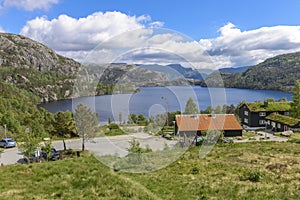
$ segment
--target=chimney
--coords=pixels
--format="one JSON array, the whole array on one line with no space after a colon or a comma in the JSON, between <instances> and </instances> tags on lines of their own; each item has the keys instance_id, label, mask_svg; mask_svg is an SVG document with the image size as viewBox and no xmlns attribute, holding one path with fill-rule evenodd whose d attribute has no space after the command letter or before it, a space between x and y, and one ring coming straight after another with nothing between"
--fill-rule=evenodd
<instances>
[{"instance_id":1,"label":"chimney","mask_svg":"<svg viewBox=\"0 0 300 200\"><path fill-rule=\"evenodd\" d=\"M264 107L267 108L268 106L268 101L264 101Z\"/></svg>"}]
</instances>

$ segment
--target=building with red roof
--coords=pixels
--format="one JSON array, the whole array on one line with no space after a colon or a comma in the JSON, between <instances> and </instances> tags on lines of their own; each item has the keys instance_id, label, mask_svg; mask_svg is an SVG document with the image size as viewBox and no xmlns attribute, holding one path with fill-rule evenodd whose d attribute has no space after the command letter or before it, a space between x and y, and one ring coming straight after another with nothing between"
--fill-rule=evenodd
<instances>
[{"instance_id":1,"label":"building with red roof","mask_svg":"<svg viewBox=\"0 0 300 200\"><path fill-rule=\"evenodd\" d=\"M236 118L233 114L194 114L192 115L176 115L175 128L175 133L181 135L191 136L202 135L202 133L201 132L209 130L214 130L223 131L223 133L225 137L229 137L242 136L242 130L243 130L240 124Z\"/></svg>"}]
</instances>

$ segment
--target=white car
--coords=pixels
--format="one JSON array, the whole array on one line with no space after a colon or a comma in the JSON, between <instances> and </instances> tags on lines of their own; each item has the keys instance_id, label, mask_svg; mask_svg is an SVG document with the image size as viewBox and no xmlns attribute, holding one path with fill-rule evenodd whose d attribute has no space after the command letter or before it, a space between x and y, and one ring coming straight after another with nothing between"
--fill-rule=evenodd
<instances>
[{"instance_id":1,"label":"white car","mask_svg":"<svg viewBox=\"0 0 300 200\"><path fill-rule=\"evenodd\" d=\"M16 141L11 138L3 138L0 142L0 147L6 148L11 147L15 147L16 145Z\"/></svg>"}]
</instances>

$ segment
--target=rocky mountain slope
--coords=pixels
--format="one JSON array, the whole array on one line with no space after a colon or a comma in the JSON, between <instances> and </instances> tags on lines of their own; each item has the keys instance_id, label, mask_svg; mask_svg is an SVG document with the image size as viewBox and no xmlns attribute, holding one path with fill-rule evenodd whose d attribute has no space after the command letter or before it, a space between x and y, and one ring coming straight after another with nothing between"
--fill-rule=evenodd
<instances>
[{"instance_id":1,"label":"rocky mountain slope","mask_svg":"<svg viewBox=\"0 0 300 200\"><path fill-rule=\"evenodd\" d=\"M53 101L60 99L72 97L72 86L74 77L81 67L81 64L71 59L62 56L54 52L54 51L42 44L20 35L5 33L0 33L0 75L1 81L14 84L20 88L31 92L40 97L42 102Z\"/></svg>"},{"instance_id":2,"label":"rocky mountain slope","mask_svg":"<svg viewBox=\"0 0 300 200\"><path fill-rule=\"evenodd\" d=\"M267 89L274 90L291 91L294 85L296 80L300 80L300 52L296 52L298 53L293 53L281 55L268 59L261 63L254 66L249 67L249 69L243 72L239 73L235 73L219 72L223 80L223 84L217 77L218 73L214 72L207 77L205 81L208 86L213 87L219 87L223 85L226 87L242 88L255 89Z\"/></svg>"},{"instance_id":3,"label":"rocky mountain slope","mask_svg":"<svg viewBox=\"0 0 300 200\"><path fill-rule=\"evenodd\" d=\"M80 63L68 58L62 56L55 53L54 51L42 44L20 35L11 34L7 33L0 33L0 67L20 67L30 69L34 69L43 72L50 71L54 71L59 74L66 75L72 75L77 72L79 67L80 67Z\"/></svg>"}]
</instances>

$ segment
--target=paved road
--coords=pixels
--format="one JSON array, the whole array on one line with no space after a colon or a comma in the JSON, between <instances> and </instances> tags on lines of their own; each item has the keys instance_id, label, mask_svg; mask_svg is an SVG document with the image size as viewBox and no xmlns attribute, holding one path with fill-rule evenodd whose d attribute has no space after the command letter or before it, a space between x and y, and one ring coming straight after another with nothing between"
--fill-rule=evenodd
<instances>
[{"instance_id":1,"label":"paved road","mask_svg":"<svg viewBox=\"0 0 300 200\"><path fill-rule=\"evenodd\" d=\"M106 137L102 137L96 138L91 141L86 142L85 147L96 155L113 155L117 154L121 157L125 157L128 153L126 149L130 147L129 142L133 139L137 139L140 143L142 147L150 146L153 151L158 150L162 150L166 143L170 148L176 144L176 141L167 140L163 138L141 133L137 133L137 134L117 136ZM0 159L0 163L4 165L14 164L20 162L23 157L22 153L16 148L10 149L4 149L4 151L1 155ZM82 143L80 139L75 139L71 140L66 140L67 149L71 148L74 149L81 149ZM53 145L56 149L61 150L63 149L63 145L62 141L53 141Z\"/></svg>"}]
</instances>

